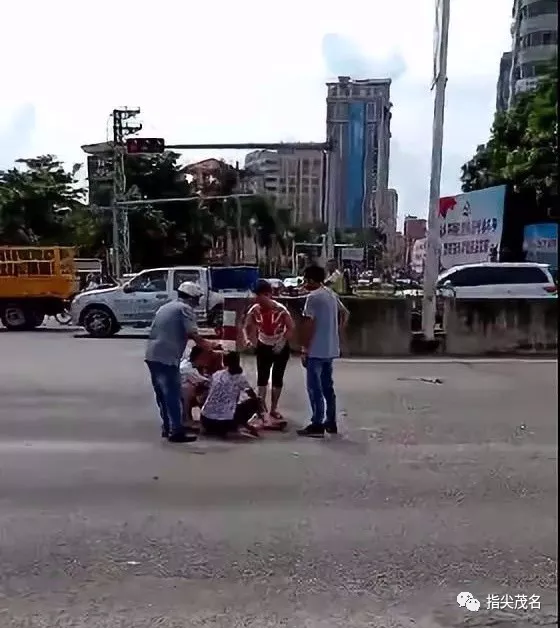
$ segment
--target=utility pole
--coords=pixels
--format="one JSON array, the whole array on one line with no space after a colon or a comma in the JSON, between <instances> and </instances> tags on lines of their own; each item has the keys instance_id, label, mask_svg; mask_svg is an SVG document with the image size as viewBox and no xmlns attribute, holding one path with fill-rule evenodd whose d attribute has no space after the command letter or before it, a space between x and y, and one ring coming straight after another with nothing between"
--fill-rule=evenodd
<instances>
[{"instance_id":1,"label":"utility pole","mask_svg":"<svg viewBox=\"0 0 560 628\"><path fill-rule=\"evenodd\" d=\"M130 247L130 236L127 206L118 204L126 198L126 178L124 156L126 152L125 143L126 137L141 130L142 125L132 122L140 112L140 108L122 108L113 110L112 114L113 122L113 191L112 214L113 246L113 274L116 278L120 278L122 274L131 272Z\"/></svg>"},{"instance_id":2,"label":"utility pole","mask_svg":"<svg viewBox=\"0 0 560 628\"><path fill-rule=\"evenodd\" d=\"M326 261L335 257L336 229L336 202L337 198L334 193L335 189L334 173L332 172L331 163L332 155L329 151L325 153L324 166L326 173L325 179L326 187L325 193L327 234L323 241L324 246L321 254L326 257Z\"/></svg>"},{"instance_id":3,"label":"utility pole","mask_svg":"<svg viewBox=\"0 0 560 628\"><path fill-rule=\"evenodd\" d=\"M436 0L436 47L434 63L434 86L435 90L430 184L428 225L424 271L422 315L422 328L424 339L429 342L434 341L434 332L436 309L436 284L439 271L440 251L439 214L440 185L441 181L445 95L447 76L448 37L450 16L450 0Z\"/></svg>"}]
</instances>

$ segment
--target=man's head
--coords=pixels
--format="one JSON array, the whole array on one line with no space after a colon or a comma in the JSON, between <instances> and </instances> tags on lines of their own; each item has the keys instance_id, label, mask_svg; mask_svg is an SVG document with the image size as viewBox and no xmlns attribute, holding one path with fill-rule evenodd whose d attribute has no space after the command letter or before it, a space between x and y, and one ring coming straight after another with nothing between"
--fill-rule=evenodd
<instances>
[{"instance_id":1,"label":"man's head","mask_svg":"<svg viewBox=\"0 0 560 628\"><path fill-rule=\"evenodd\" d=\"M177 290L177 298L185 302L189 305L194 306L198 305L199 301L203 294L203 291L197 283L188 281L180 284Z\"/></svg>"},{"instance_id":2,"label":"man's head","mask_svg":"<svg viewBox=\"0 0 560 628\"><path fill-rule=\"evenodd\" d=\"M273 294L273 290L271 284L267 281L263 279L259 279L256 283L254 290L256 301L260 305L268 305L272 298Z\"/></svg>"},{"instance_id":3,"label":"man's head","mask_svg":"<svg viewBox=\"0 0 560 628\"><path fill-rule=\"evenodd\" d=\"M314 290L320 287L323 283L325 279L325 270L321 267L316 265L313 265L306 267L303 274L304 282L306 289L310 290Z\"/></svg>"},{"instance_id":4,"label":"man's head","mask_svg":"<svg viewBox=\"0 0 560 628\"><path fill-rule=\"evenodd\" d=\"M196 367L204 365L205 361L205 353L203 349L197 345L192 347L189 356L189 360L192 365Z\"/></svg>"}]
</instances>

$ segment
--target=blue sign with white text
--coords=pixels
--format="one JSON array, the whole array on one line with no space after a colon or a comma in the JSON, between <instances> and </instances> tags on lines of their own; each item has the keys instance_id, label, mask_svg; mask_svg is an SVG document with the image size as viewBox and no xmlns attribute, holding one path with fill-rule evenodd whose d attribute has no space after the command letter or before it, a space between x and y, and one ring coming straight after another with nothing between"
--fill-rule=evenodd
<instances>
[{"instance_id":1,"label":"blue sign with white text","mask_svg":"<svg viewBox=\"0 0 560 628\"><path fill-rule=\"evenodd\" d=\"M537 224L526 225L524 231L524 238L523 247L526 253L526 261L549 264L553 270L558 268L558 224L552 223L541 223Z\"/></svg>"}]
</instances>

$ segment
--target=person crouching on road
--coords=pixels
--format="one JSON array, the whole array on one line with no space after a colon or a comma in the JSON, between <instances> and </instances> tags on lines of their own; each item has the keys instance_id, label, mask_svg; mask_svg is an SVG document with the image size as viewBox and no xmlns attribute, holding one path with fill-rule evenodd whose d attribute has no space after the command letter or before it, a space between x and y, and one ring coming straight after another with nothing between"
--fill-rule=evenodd
<instances>
[{"instance_id":1,"label":"person crouching on road","mask_svg":"<svg viewBox=\"0 0 560 628\"><path fill-rule=\"evenodd\" d=\"M146 347L145 356L162 422L162 436L172 442L193 442L198 437L184 426L182 408L180 362L189 339L204 350L210 351L219 348L219 344L204 339L199 333L194 310L204 292L195 282L184 282L177 289L177 299L164 304L157 312L152 323Z\"/></svg>"},{"instance_id":2,"label":"person crouching on road","mask_svg":"<svg viewBox=\"0 0 560 628\"><path fill-rule=\"evenodd\" d=\"M278 405L282 390L285 371L290 357L290 350L289 341L294 329L294 323L292 317L286 307L272 298L273 292L271 284L265 280L259 280L254 290L255 296L255 302L247 312L244 327L245 340L248 345L255 347L257 367L257 383L259 395L264 409L267 405L266 401L269 382L271 379L271 401L269 419L265 420L263 425L264 429L282 429L286 426L286 422L278 410Z\"/></svg>"},{"instance_id":3,"label":"person crouching on road","mask_svg":"<svg viewBox=\"0 0 560 628\"><path fill-rule=\"evenodd\" d=\"M183 412L183 421L185 426L189 429L195 429L199 426L195 424L193 414L193 408L201 408L206 398L208 392L210 381L210 374L205 370L207 353L200 347L196 345L191 350L188 358L181 359L180 367L182 390Z\"/></svg>"},{"instance_id":4,"label":"person crouching on road","mask_svg":"<svg viewBox=\"0 0 560 628\"><path fill-rule=\"evenodd\" d=\"M258 437L258 431L248 423L256 415L262 417L262 405L260 399L250 385L244 374L240 362L240 354L236 352L230 352L224 355L223 362L225 368L216 372L211 378L210 387L206 400L201 410L201 424L206 434L212 436L226 437L231 434L237 434L248 437ZM247 393L248 399L238 402L242 392Z\"/></svg>"}]
</instances>

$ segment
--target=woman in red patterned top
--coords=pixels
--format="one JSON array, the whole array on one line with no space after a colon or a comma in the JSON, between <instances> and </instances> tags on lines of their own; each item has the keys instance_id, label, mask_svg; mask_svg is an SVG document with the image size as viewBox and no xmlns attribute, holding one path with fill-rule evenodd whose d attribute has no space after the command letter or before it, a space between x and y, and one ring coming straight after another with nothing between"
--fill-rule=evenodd
<instances>
[{"instance_id":1,"label":"woman in red patterned top","mask_svg":"<svg viewBox=\"0 0 560 628\"><path fill-rule=\"evenodd\" d=\"M278 403L282 391L284 375L290 355L289 340L293 332L294 324L292 317L286 307L272 298L273 290L269 282L264 280L259 280L255 288L256 303L249 309L246 318L244 328L245 337L248 344L256 348L257 370L257 380L258 392L264 408L268 408L266 402L269 379L271 380L271 389L270 420L264 427L282 427L286 424L278 410Z\"/></svg>"}]
</instances>

